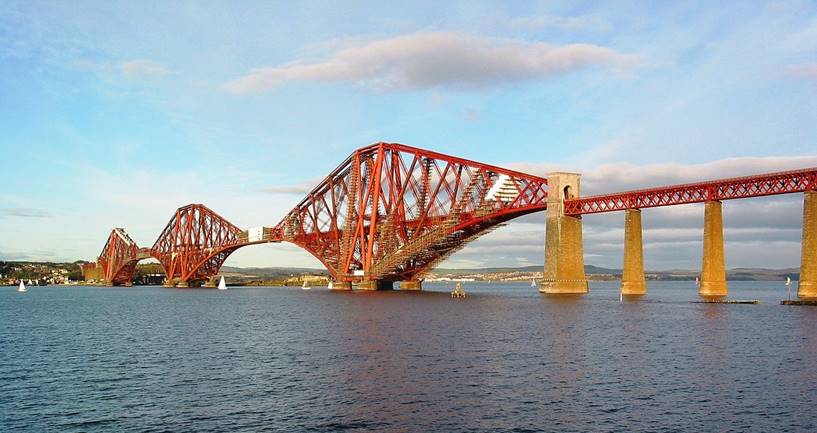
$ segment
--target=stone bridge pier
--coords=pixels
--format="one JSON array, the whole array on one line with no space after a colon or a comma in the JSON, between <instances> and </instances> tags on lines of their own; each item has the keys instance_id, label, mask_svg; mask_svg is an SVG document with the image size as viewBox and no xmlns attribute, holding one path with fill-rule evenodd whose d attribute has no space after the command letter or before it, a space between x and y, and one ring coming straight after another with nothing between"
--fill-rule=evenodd
<instances>
[{"instance_id":1,"label":"stone bridge pier","mask_svg":"<svg viewBox=\"0 0 817 433\"><path fill-rule=\"evenodd\" d=\"M817 298L817 191L812 190L804 192L803 209L803 226L801 248L801 264L798 293L798 297L807 299L812 298Z\"/></svg>"},{"instance_id":2,"label":"stone bridge pier","mask_svg":"<svg viewBox=\"0 0 817 433\"><path fill-rule=\"evenodd\" d=\"M624 295L645 295L647 289L644 271L643 260L643 252L641 214L641 209L627 209L625 212L625 226L623 264L623 268L620 291Z\"/></svg>"},{"instance_id":3,"label":"stone bridge pier","mask_svg":"<svg viewBox=\"0 0 817 433\"><path fill-rule=\"evenodd\" d=\"M556 172L548 175L548 187L549 191L547 201L546 228L545 263L543 279L540 285L539 291L548 294L583 294L588 292L588 284L584 267L582 229L582 220L580 216L573 216L565 215L564 208L564 200L578 197L580 193L580 174L572 173Z\"/></svg>"}]
</instances>

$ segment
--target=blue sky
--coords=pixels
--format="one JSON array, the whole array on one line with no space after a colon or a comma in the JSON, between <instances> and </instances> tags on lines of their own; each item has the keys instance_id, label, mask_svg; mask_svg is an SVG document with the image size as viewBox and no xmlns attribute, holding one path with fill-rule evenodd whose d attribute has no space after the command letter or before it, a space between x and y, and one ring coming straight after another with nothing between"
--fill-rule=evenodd
<instances>
[{"instance_id":1,"label":"blue sky","mask_svg":"<svg viewBox=\"0 0 817 433\"><path fill-rule=\"evenodd\" d=\"M378 141L393 141L542 174L557 168L584 172L584 194L817 165L817 4L803 1L757 2L405 2L54 2L10 1L0 6L0 93L0 259L70 260L95 258L112 226L124 227L140 245L150 246L176 207L193 202L204 203L241 227L275 224L318 179L330 171L354 149ZM799 262L800 196L726 203L727 266L796 266ZM701 207L694 206L644 211L647 268L697 267L700 256ZM543 216L536 214L493 233L455 255L443 266L540 264L543 259ZM621 266L622 215L586 217L587 263ZM239 250L226 264L240 266L319 266L318 262L292 245L267 245Z\"/></svg>"}]
</instances>

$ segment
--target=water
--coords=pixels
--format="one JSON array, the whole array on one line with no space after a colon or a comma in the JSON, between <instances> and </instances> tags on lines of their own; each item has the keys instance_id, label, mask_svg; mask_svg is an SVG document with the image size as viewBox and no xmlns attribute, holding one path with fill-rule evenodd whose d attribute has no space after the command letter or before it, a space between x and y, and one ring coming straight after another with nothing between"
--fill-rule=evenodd
<instances>
[{"instance_id":1,"label":"water","mask_svg":"<svg viewBox=\"0 0 817 433\"><path fill-rule=\"evenodd\" d=\"M817 308L777 305L787 294L782 283L729 283L733 299L761 299L761 305L713 305L689 303L698 298L693 283L650 282L649 295L638 302L619 303L616 283L593 283L590 294L579 299L543 297L525 283L464 283L470 297L463 301L448 298L452 285L426 285L426 292L337 293L293 288L237 288L226 291L158 288L32 287L28 293L18 294L13 287L0 289L0 432L103 431L130 432L157 431L451 431L656 431L747 432L817 431Z\"/></svg>"}]
</instances>

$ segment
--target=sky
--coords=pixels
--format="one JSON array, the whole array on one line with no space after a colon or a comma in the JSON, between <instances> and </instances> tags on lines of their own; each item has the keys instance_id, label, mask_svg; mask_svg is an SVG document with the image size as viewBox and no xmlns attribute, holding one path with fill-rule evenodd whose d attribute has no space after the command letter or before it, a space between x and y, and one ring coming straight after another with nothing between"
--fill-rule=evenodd
<instances>
[{"instance_id":1,"label":"sky","mask_svg":"<svg viewBox=\"0 0 817 433\"><path fill-rule=\"evenodd\" d=\"M482 1L342 2L203 2L29 1L0 3L0 260L95 260L112 227L122 227L142 246L151 246L178 206L202 202L241 228L275 225L308 191L355 149L378 141L397 142L541 175L558 169L581 172L583 195L788 169L817 166L817 3L805 1L663 2ZM802 195L724 202L726 267L798 267L802 218ZM643 210L646 269L698 268L701 261L703 209L699 204ZM542 265L544 258L544 214L527 215L475 241L440 266L451 267ZM584 217L585 258L587 264L622 267L623 213ZM318 261L292 244L268 244L239 249L225 265L321 267Z\"/></svg>"}]
</instances>

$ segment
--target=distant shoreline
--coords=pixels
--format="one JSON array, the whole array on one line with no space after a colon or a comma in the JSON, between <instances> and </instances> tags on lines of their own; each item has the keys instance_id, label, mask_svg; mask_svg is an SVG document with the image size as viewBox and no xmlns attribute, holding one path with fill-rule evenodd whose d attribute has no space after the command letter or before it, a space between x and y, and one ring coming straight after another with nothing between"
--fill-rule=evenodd
<instances>
[{"instance_id":1,"label":"distant shoreline","mask_svg":"<svg viewBox=\"0 0 817 433\"><path fill-rule=\"evenodd\" d=\"M71 285L85 284L78 269L82 261L68 263L46 262L0 261L0 285L18 285L19 279L39 281L49 284ZM303 278L318 279L328 278L328 272L324 269L292 267L243 267L223 266L219 275L225 276L231 284L250 286L285 286L300 285ZM519 267L497 267L466 269L456 269L438 268L425 275L427 282L440 281L463 280L504 282L541 280L544 266L540 265ZM787 277L799 281L799 268L792 267L780 269L756 268L733 268L727 270L727 279L731 281L784 281ZM698 270L673 269L661 271L645 271L645 278L651 281L692 281L701 274ZM621 270L590 265L586 265L585 270L589 281L615 281L621 278ZM155 281L147 281L146 277L159 275L161 269L156 262L138 266L135 277L144 281L135 280L135 283L154 283L141 285L157 285Z\"/></svg>"}]
</instances>

